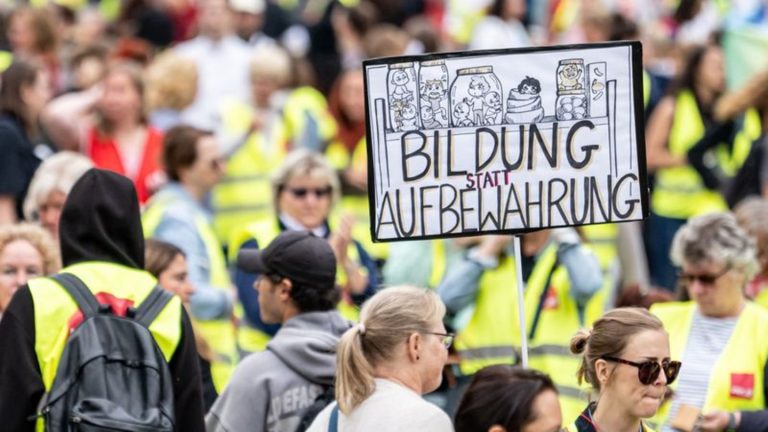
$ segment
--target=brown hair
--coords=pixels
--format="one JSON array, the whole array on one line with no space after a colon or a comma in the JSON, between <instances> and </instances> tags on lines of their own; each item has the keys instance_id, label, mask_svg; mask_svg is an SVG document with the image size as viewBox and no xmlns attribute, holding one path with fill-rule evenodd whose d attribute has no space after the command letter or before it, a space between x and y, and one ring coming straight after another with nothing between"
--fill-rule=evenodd
<instances>
[{"instance_id":1,"label":"brown hair","mask_svg":"<svg viewBox=\"0 0 768 432\"><path fill-rule=\"evenodd\" d=\"M397 346L405 341L414 332L429 332L431 324L441 321L445 313L445 307L435 292L426 289L407 286L384 288L376 294L363 305L360 316L360 324L346 331L343 335L337 347L336 382L336 397L340 410L347 415L374 392L374 370L377 365L391 361Z\"/></svg>"},{"instance_id":2,"label":"brown hair","mask_svg":"<svg viewBox=\"0 0 768 432\"><path fill-rule=\"evenodd\" d=\"M34 132L36 119L29 118L30 116L26 111L26 105L22 97L22 87L33 87L43 68L36 63L28 60L15 60L2 74L0 81L0 110L13 115L20 121L28 134Z\"/></svg>"},{"instance_id":3,"label":"brown hair","mask_svg":"<svg viewBox=\"0 0 768 432\"><path fill-rule=\"evenodd\" d=\"M606 356L619 357L626 347L631 337L645 330L663 330L663 324L658 318L647 310L642 308L618 308L607 312L593 324L593 330L582 329L573 336L570 346L571 353L583 355L582 363L577 373L580 384L585 381L591 385L596 391L601 391L600 384L595 371L595 362Z\"/></svg>"},{"instance_id":4,"label":"brown hair","mask_svg":"<svg viewBox=\"0 0 768 432\"><path fill-rule=\"evenodd\" d=\"M145 270L157 278L159 278L160 274L168 268L175 258L179 255L185 256L184 252L176 246L170 243L151 238L145 241Z\"/></svg>"},{"instance_id":5,"label":"brown hair","mask_svg":"<svg viewBox=\"0 0 768 432\"><path fill-rule=\"evenodd\" d=\"M34 35L34 40L31 48L35 54L50 53L55 53L58 44L58 40L56 32L56 27L53 17L49 11L43 8L32 8L27 6L23 6L13 11L8 21L9 26L13 19L24 18L28 18L30 26Z\"/></svg>"},{"instance_id":6,"label":"brown hair","mask_svg":"<svg viewBox=\"0 0 768 432\"><path fill-rule=\"evenodd\" d=\"M211 133L191 126L181 125L172 128L165 134L163 148L162 158L164 166L169 178L174 181L180 181L179 173L181 169L186 168L194 164L197 158L197 143L202 137L211 135Z\"/></svg>"}]
</instances>

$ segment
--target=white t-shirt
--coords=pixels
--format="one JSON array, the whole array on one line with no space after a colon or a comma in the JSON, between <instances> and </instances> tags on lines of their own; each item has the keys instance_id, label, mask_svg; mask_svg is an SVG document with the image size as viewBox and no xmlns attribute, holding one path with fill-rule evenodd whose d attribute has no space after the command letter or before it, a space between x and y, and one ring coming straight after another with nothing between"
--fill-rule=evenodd
<instances>
[{"instance_id":1,"label":"white t-shirt","mask_svg":"<svg viewBox=\"0 0 768 432\"><path fill-rule=\"evenodd\" d=\"M454 432L453 426L450 419L446 413L436 406L424 400L420 395L409 389L386 379L375 379L375 391L348 416L339 412L338 432L370 431L383 432ZM306 432L327 432L331 411L337 405L333 403L320 412Z\"/></svg>"}]
</instances>

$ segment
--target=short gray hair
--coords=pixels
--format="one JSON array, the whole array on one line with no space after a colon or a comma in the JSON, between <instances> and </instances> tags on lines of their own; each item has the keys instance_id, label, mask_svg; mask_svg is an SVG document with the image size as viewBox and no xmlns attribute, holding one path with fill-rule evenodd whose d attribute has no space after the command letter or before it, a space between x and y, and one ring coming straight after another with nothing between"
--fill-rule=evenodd
<instances>
[{"instance_id":1,"label":"short gray hair","mask_svg":"<svg viewBox=\"0 0 768 432\"><path fill-rule=\"evenodd\" d=\"M699 265L709 263L721 263L740 270L744 273L749 281L756 274L758 267L755 242L738 224L733 214L729 212L708 214L690 219L675 235L671 249L671 258L676 265L681 266L685 263L693 265Z\"/></svg>"},{"instance_id":2,"label":"short gray hair","mask_svg":"<svg viewBox=\"0 0 768 432\"><path fill-rule=\"evenodd\" d=\"M331 187L332 191L331 196L331 209L340 200L340 182L336 172L329 162L322 154L306 149L300 148L289 153L280 167L273 173L271 181L272 185L273 201L274 209L279 213L278 201L281 190L289 181L295 177L305 175L326 180Z\"/></svg>"},{"instance_id":3,"label":"short gray hair","mask_svg":"<svg viewBox=\"0 0 768 432\"><path fill-rule=\"evenodd\" d=\"M27 195L23 203L23 207L25 219L29 221L36 220L39 207L47 198L51 192L58 191L67 195L80 177L87 171L93 167L92 161L82 154L71 151L61 151L44 160L36 171L31 180Z\"/></svg>"}]
</instances>

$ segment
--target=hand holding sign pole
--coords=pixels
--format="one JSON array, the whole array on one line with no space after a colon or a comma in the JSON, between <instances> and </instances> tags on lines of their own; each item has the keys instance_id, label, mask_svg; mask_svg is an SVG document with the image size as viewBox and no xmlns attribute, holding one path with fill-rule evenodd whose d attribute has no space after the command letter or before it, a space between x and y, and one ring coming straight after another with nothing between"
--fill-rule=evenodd
<instances>
[{"instance_id":1,"label":"hand holding sign pole","mask_svg":"<svg viewBox=\"0 0 768 432\"><path fill-rule=\"evenodd\" d=\"M368 135L371 234L374 241L395 241L474 236L494 233L517 234L548 228L642 220L648 213L648 192L645 165L642 112L641 46L638 41L614 43L439 54L369 60L364 62ZM525 293L519 256L520 238L515 237L518 303L523 361L527 363L525 328Z\"/></svg>"}]
</instances>

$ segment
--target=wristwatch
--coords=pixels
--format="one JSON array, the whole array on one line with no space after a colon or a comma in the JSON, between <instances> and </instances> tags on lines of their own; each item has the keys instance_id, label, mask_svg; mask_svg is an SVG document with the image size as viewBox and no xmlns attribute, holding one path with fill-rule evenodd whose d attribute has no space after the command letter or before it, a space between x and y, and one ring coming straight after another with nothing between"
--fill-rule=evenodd
<instances>
[{"instance_id":1,"label":"wristwatch","mask_svg":"<svg viewBox=\"0 0 768 432\"><path fill-rule=\"evenodd\" d=\"M726 428L726 432L736 432L737 425L736 422L736 418L735 414L732 412L728 414L728 422Z\"/></svg>"}]
</instances>

